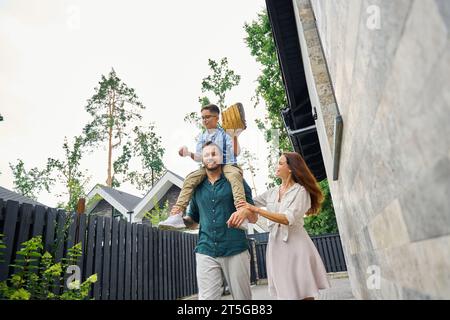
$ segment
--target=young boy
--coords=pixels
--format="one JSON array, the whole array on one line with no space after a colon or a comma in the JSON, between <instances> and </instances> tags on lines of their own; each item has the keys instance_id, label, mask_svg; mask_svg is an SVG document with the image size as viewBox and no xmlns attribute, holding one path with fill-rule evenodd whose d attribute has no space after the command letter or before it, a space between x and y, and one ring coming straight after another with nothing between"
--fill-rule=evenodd
<instances>
[{"instance_id":1,"label":"young boy","mask_svg":"<svg viewBox=\"0 0 450 320\"><path fill-rule=\"evenodd\" d=\"M197 140L196 153L191 152L185 147L180 148L179 155L184 157L188 156L193 160L197 162L202 162L202 146L210 140L220 147L223 155L223 173L231 185L235 206L241 201L246 199L243 183L243 173L241 168L237 164L236 158L239 154L240 150L236 134L240 129L234 131L235 133L233 137L228 134L221 128L218 125L220 110L216 105L211 104L201 107L201 113L203 126L206 130L200 134ZM184 228L185 226L180 218L188 205L195 189L207 176L204 167L191 173L186 177L181 191L176 202L171 211L171 216L165 221L160 223L160 227L165 228ZM245 124L243 109L241 104L237 104L242 122ZM246 220L240 227L246 230L247 225Z\"/></svg>"}]
</instances>

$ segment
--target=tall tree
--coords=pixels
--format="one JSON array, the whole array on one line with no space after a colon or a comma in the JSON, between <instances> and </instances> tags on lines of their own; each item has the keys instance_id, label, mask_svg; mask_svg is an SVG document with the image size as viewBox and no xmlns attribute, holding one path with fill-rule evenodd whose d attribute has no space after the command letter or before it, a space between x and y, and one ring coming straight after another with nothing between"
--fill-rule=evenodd
<instances>
[{"instance_id":1,"label":"tall tree","mask_svg":"<svg viewBox=\"0 0 450 320\"><path fill-rule=\"evenodd\" d=\"M55 181L51 176L51 169L48 165L45 169L40 170L36 167L26 171L24 163L21 159L18 159L18 163L16 164L9 163L12 173L14 177L14 190L19 193L34 200L37 200L38 195L43 189L50 193L50 187Z\"/></svg>"},{"instance_id":2,"label":"tall tree","mask_svg":"<svg viewBox=\"0 0 450 320\"><path fill-rule=\"evenodd\" d=\"M4 119L2 115L0 113L0 121L3 121Z\"/></svg>"},{"instance_id":3,"label":"tall tree","mask_svg":"<svg viewBox=\"0 0 450 320\"><path fill-rule=\"evenodd\" d=\"M208 58L208 63L211 73L202 79L201 88L202 93L214 96L211 100L208 96L199 97L199 101L200 107L211 103L215 103L219 107L221 111L226 108L226 104L225 100L227 92L240 83L241 76L235 73L235 71L231 69L228 64L228 59L225 57L218 62ZM185 116L184 121L188 123L194 124L197 128L202 129L202 124L198 112L190 112Z\"/></svg>"},{"instance_id":4,"label":"tall tree","mask_svg":"<svg viewBox=\"0 0 450 320\"><path fill-rule=\"evenodd\" d=\"M256 173L259 169L254 164L254 163L257 159L255 155L248 150L249 149L242 148L241 153L242 153L240 166L241 166L244 171L247 170L250 172L254 194L257 195L257 191L255 181L254 179L256 175Z\"/></svg>"},{"instance_id":5,"label":"tall tree","mask_svg":"<svg viewBox=\"0 0 450 320\"><path fill-rule=\"evenodd\" d=\"M92 116L92 119L83 129L86 144L92 146L102 143L107 142L107 151L108 155L107 166L107 175L106 184L111 187L113 186L114 175L113 168L113 150L121 146L130 133L127 129L132 122L141 119L140 111L145 109L144 105L140 102L133 88L129 88L117 75L113 68L107 77L102 75L99 87L95 88L95 94L89 99L85 110Z\"/></svg>"},{"instance_id":6,"label":"tall tree","mask_svg":"<svg viewBox=\"0 0 450 320\"><path fill-rule=\"evenodd\" d=\"M333 204L329 187L327 180L322 180L319 184L324 196L324 201L320 212L318 215L306 217L304 223L305 230L311 235L320 235L339 232L335 215Z\"/></svg>"},{"instance_id":7,"label":"tall tree","mask_svg":"<svg viewBox=\"0 0 450 320\"><path fill-rule=\"evenodd\" d=\"M226 107L225 100L226 92L230 90L239 84L241 77L228 67L228 59L225 57L218 62L212 59L208 59L208 64L212 72L213 73L209 75L202 80L202 92L204 93L209 92L214 94L216 98L216 103L221 111ZM199 99L201 100L208 99L207 96Z\"/></svg>"},{"instance_id":8,"label":"tall tree","mask_svg":"<svg viewBox=\"0 0 450 320\"><path fill-rule=\"evenodd\" d=\"M165 150L162 146L161 138L155 131L155 126L152 122L148 127L143 130L136 126L134 129L135 137L133 148L133 155L141 158L142 172L136 171L128 172L126 180L128 180L140 190L145 190L154 186L155 182L162 176L164 169L164 165L162 160Z\"/></svg>"},{"instance_id":9,"label":"tall tree","mask_svg":"<svg viewBox=\"0 0 450 320\"><path fill-rule=\"evenodd\" d=\"M262 67L261 72L257 80L256 93L254 97L255 103L255 107L258 107L261 99L265 102L267 114L266 119L257 119L256 122L259 129L264 133L266 141L269 142L269 154L268 158L269 174L269 180L268 187L271 187L282 182L275 177L273 169L276 165L274 154L280 151L293 151L292 145L288 136L281 117L281 110L288 106L287 101L286 94L283 83L274 40L267 12L265 9L263 12L259 13L257 19L244 25L247 36L244 40L250 50L251 54ZM317 234L337 232L337 225L328 184L327 180L323 180L320 185L325 197L321 213L317 216L309 217L305 219L305 227L310 234ZM278 143L275 145L271 143L278 138ZM277 137L274 139L275 130L277 130Z\"/></svg>"},{"instance_id":10,"label":"tall tree","mask_svg":"<svg viewBox=\"0 0 450 320\"><path fill-rule=\"evenodd\" d=\"M85 196L85 185L89 182L90 178L87 177L87 172L80 169L80 163L82 156L83 137L78 136L73 139L75 140L71 148L66 137L63 144L64 156L64 160L56 160L52 158L48 158L48 167L56 171L57 180L65 186L66 191L57 196L61 198L66 196L68 201L59 203L58 206L63 208L67 211L75 211L77 204L79 198Z\"/></svg>"},{"instance_id":11,"label":"tall tree","mask_svg":"<svg viewBox=\"0 0 450 320\"><path fill-rule=\"evenodd\" d=\"M266 9L263 12L259 13L257 19L243 26L247 35L244 40L250 50L251 55L255 57L256 61L262 66L261 73L258 77L257 82L256 94L253 98L255 102L255 107L260 106L260 100L263 99L265 103L268 116L266 120L257 119L256 121L259 128L266 133L266 138L270 135L266 132L275 129L279 129L279 145L281 150L292 151L292 147L282 120L280 116L281 110L287 107L287 100L282 78L271 27Z\"/></svg>"}]
</instances>

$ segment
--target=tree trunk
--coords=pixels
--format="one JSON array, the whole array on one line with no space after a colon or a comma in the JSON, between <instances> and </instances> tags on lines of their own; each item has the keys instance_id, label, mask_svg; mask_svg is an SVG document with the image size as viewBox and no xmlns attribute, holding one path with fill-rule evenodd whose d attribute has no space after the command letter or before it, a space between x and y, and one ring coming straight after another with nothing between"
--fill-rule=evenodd
<instances>
[{"instance_id":1,"label":"tree trunk","mask_svg":"<svg viewBox=\"0 0 450 320\"><path fill-rule=\"evenodd\" d=\"M107 174L107 178L106 182L107 186L112 187L112 170L111 166L112 154L112 126L109 130L109 136L108 155L108 165Z\"/></svg>"},{"instance_id":2,"label":"tree trunk","mask_svg":"<svg viewBox=\"0 0 450 320\"><path fill-rule=\"evenodd\" d=\"M108 134L109 138L108 145L108 161L107 178L106 182L107 186L112 187L112 148L113 122L112 124L113 119L115 103L114 98L114 94L115 92L113 90L112 95L110 102L109 111L109 121L110 119L109 125L110 125Z\"/></svg>"},{"instance_id":3,"label":"tree trunk","mask_svg":"<svg viewBox=\"0 0 450 320\"><path fill-rule=\"evenodd\" d=\"M152 188L154 185L154 172L153 168L151 169L152 175Z\"/></svg>"},{"instance_id":4,"label":"tree trunk","mask_svg":"<svg viewBox=\"0 0 450 320\"><path fill-rule=\"evenodd\" d=\"M249 165L250 167L250 171L252 180L253 188L255 192L255 196L257 196L257 192L255 183L254 178L254 170L251 165Z\"/></svg>"}]
</instances>

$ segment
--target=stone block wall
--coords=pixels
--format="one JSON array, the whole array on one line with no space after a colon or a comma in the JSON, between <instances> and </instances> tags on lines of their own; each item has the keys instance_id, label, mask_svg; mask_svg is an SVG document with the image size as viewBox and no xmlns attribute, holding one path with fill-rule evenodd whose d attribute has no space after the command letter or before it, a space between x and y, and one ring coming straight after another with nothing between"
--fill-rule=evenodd
<instances>
[{"instance_id":1,"label":"stone block wall","mask_svg":"<svg viewBox=\"0 0 450 320\"><path fill-rule=\"evenodd\" d=\"M450 1L443 0L293 0L297 16L297 24L301 24L300 14L312 13L316 20L317 32L333 90L336 105L344 121L338 181L329 181L354 295L363 299L399 299L450 298L450 41ZM330 130L319 123L318 128L328 175L331 178L332 154L323 146L330 145ZM304 64L314 67L314 61L307 60L311 55L304 29L299 26ZM307 75L309 86L315 85L311 74ZM320 96L320 88L309 88L314 91ZM320 105L321 109L326 117L326 106Z\"/></svg>"}]
</instances>

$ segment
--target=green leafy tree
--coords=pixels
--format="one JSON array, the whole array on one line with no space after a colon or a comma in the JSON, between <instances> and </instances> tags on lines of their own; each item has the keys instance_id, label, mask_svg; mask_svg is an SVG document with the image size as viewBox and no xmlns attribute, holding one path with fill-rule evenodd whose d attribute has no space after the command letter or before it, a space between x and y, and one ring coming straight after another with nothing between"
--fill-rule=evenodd
<instances>
[{"instance_id":1,"label":"green leafy tree","mask_svg":"<svg viewBox=\"0 0 450 320\"><path fill-rule=\"evenodd\" d=\"M225 107L226 107L225 102L226 92L230 90L239 84L241 77L228 67L228 59L225 57L218 62L212 59L208 59L208 64L212 72L213 73L209 75L202 80L202 93L213 93L216 99L216 103L222 112ZM205 102L208 97L200 98L200 102Z\"/></svg>"},{"instance_id":2,"label":"green leafy tree","mask_svg":"<svg viewBox=\"0 0 450 320\"><path fill-rule=\"evenodd\" d=\"M2 115L0 113L0 121L3 121L4 119Z\"/></svg>"},{"instance_id":3,"label":"green leafy tree","mask_svg":"<svg viewBox=\"0 0 450 320\"><path fill-rule=\"evenodd\" d=\"M248 170L248 172L250 172L254 194L257 195L257 191L255 181L254 179L259 168L257 168L253 163L257 160L256 156L247 149L242 147L241 152L241 161L240 165L244 171Z\"/></svg>"},{"instance_id":4,"label":"green leafy tree","mask_svg":"<svg viewBox=\"0 0 450 320\"><path fill-rule=\"evenodd\" d=\"M245 23L244 28L247 34L245 41L250 50L251 55L255 57L256 61L262 66L261 73L257 80L256 94L254 97L255 103L255 107L258 106L261 98L264 100L267 110L269 122L272 128L280 129L280 147L284 150L291 150L291 146L288 139L287 133L284 127L283 122L280 116L281 110L288 106L287 99L283 83L274 40L266 9L263 12L259 13L257 19L249 23Z\"/></svg>"},{"instance_id":5,"label":"green leafy tree","mask_svg":"<svg viewBox=\"0 0 450 320\"><path fill-rule=\"evenodd\" d=\"M281 110L287 107L287 100L282 78L275 45L269 20L266 9L263 12L259 13L257 19L243 26L247 35L244 40L249 49L251 54L261 66L261 73L257 79L256 95L252 98L255 102L255 108L260 106L261 99L265 102L267 117L264 119L255 119L257 126L263 133L267 142L272 142L274 129L278 131L278 146L279 150L288 151L293 151L286 129L281 118ZM278 151L269 146L270 154L268 158L269 174L269 187L279 183L273 174L274 160L273 153Z\"/></svg>"},{"instance_id":6,"label":"green leafy tree","mask_svg":"<svg viewBox=\"0 0 450 320\"><path fill-rule=\"evenodd\" d=\"M126 179L129 169L130 160L132 159L133 155L133 146L131 141L127 141L122 147L121 154L113 163L114 174L112 178L112 187L118 187L122 184L120 180ZM119 175L123 177L123 179L118 179Z\"/></svg>"},{"instance_id":7,"label":"green leafy tree","mask_svg":"<svg viewBox=\"0 0 450 320\"><path fill-rule=\"evenodd\" d=\"M162 221L166 220L168 217L170 213L169 212L169 203L167 199L163 206L164 207L160 207L158 202L156 198L153 198L154 208L150 211L145 213L143 218L151 221L152 226L156 226Z\"/></svg>"},{"instance_id":8,"label":"green leafy tree","mask_svg":"<svg viewBox=\"0 0 450 320\"><path fill-rule=\"evenodd\" d=\"M184 118L184 121L187 123L194 125L198 130L202 131L203 129L203 127L201 119L198 112L191 112L187 114L186 114Z\"/></svg>"},{"instance_id":9,"label":"green leafy tree","mask_svg":"<svg viewBox=\"0 0 450 320\"><path fill-rule=\"evenodd\" d=\"M83 137L77 135L71 148L66 137L63 146L64 154L65 156L63 160L56 160L52 158L48 158L48 167L56 171L57 180L65 186L66 191L63 193L58 195L59 198L67 197L67 201L59 205L59 207L63 208L67 211L76 211L77 203L80 198L85 196L85 187L89 180L87 176L87 172L80 169L80 162L82 158Z\"/></svg>"},{"instance_id":10,"label":"green leafy tree","mask_svg":"<svg viewBox=\"0 0 450 320\"><path fill-rule=\"evenodd\" d=\"M260 107L261 98L265 103L267 114L266 118L256 120L257 127L264 133L265 139L268 143L269 154L268 158L269 174L269 180L268 187L272 187L282 182L274 175L277 158L276 155L280 150L285 151L293 151L292 145L289 138L281 116L281 111L288 106L286 94L283 82L277 54L276 48L268 15L266 10L258 14L257 19L243 26L247 35L244 40L249 49L251 54L261 66L261 73L257 80L256 94L253 98L255 102L255 107ZM311 235L337 232L337 225L333 206L329 189L328 183L325 179L320 184L325 197L321 213L316 216L309 217L305 219L305 227ZM278 140L278 145L271 144L273 140ZM277 137L272 136L277 132Z\"/></svg>"},{"instance_id":11,"label":"green leafy tree","mask_svg":"<svg viewBox=\"0 0 450 320\"><path fill-rule=\"evenodd\" d=\"M241 76L235 73L228 65L228 59L225 57L218 62L208 58L208 63L211 73L202 79L201 88L202 93L206 93L213 96L213 100L206 96L199 97L199 102L200 106L204 106L213 102L219 107L221 111L226 108L225 100L227 92L240 83ZM185 116L184 121L192 124L201 129L203 128L201 120L197 112L190 112Z\"/></svg>"},{"instance_id":12,"label":"green leafy tree","mask_svg":"<svg viewBox=\"0 0 450 320\"><path fill-rule=\"evenodd\" d=\"M319 184L324 196L324 201L320 212L318 215L306 217L304 222L304 226L307 232L311 235L320 235L339 232L335 215L334 209L330 192L328 182L327 180L322 180Z\"/></svg>"},{"instance_id":13,"label":"green leafy tree","mask_svg":"<svg viewBox=\"0 0 450 320\"><path fill-rule=\"evenodd\" d=\"M85 206L86 207L86 211L89 211L92 207L94 205L100 201L104 199L103 198L101 195L97 194L96 194L91 198L89 199ZM98 186L97 184L96 188Z\"/></svg>"},{"instance_id":14,"label":"green leafy tree","mask_svg":"<svg viewBox=\"0 0 450 320\"><path fill-rule=\"evenodd\" d=\"M12 173L14 177L13 184L14 182L14 190L19 193L36 201L39 193L43 190L50 192L50 188L55 181L51 176L52 168L48 166L44 169L40 170L36 167L26 171L24 163L20 158L16 164L9 163Z\"/></svg>"},{"instance_id":15,"label":"green leafy tree","mask_svg":"<svg viewBox=\"0 0 450 320\"><path fill-rule=\"evenodd\" d=\"M91 121L84 127L85 142L87 145L94 146L106 142L108 158L107 163L107 174L106 185L112 188L114 179L113 164L113 150L123 145L130 133L127 129L132 122L141 119L140 111L146 108L140 101L134 89L128 87L117 75L113 68L107 77L102 75L99 87L95 88L95 93L87 102L86 110L92 117ZM119 159L127 159L126 156Z\"/></svg>"},{"instance_id":16,"label":"green leafy tree","mask_svg":"<svg viewBox=\"0 0 450 320\"><path fill-rule=\"evenodd\" d=\"M141 160L142 168L143 168L142 172L136 171L129 172L126 179L135 185L136 185L138 190L145 190L153 186L158 179L163 175L164 165L162 160L165 150L162 146L161 137L156 134L154 124L150 124L145 130L141 130L138 126L133 129L136 137L134 141L134 147L133 151L135 156L138 156Z\"/></svg>"},{"instance_id":17,"label":"green leafy tree","mask_svg":"<svg viewBox=\"0 0 450 320\"><path fill-rule=\"evenodd\" d=\"M6 245L5 245L3 240L4 236L3 234L0 234L0 263L3 263L4 262L3 257L5 248L6 250Z\"/></svg>"}]
</instances>

